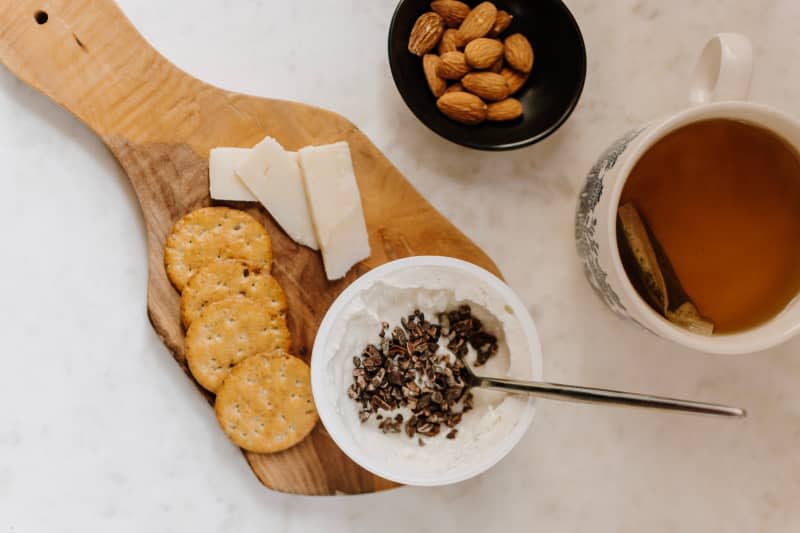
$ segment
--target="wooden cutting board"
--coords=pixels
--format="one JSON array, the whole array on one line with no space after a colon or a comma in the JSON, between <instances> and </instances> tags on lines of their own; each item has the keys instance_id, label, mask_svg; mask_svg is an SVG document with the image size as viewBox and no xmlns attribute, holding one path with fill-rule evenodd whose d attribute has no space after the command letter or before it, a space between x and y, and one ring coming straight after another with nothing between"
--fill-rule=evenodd
<instances>
[{"instance_id":1,"label":"wooden cutting board","mask_svg":"<svg viewBox=\"0 0 800 533\"><path fill-rule=\"evenodd\" d=\"M183 333L179 318L179 296L166 277L163 265L163 247L168 231L176 220L193 209L213 204L208 193L208 153L214 146L251 146L269 134L289 149L348 140L363 201L372 250L371 258L352 269L344 281L327 282L319 255L292 242L263 209L247 204L232 206L246 209L265 224L274 242L274 273L287 294L293 343L298 354L308 361L318 325L333 299L359 275L389 260L412 255L446 255L470 261L497 273L497 268L485 254L433 208L415 190L378 149L352 123L335 113L298 103L242 95L213 87L179 70L149 46L112 0L0 0L0 61L17 76L67 109L102 138L129 177L140 203L146 225L149 273L148 314L155 331L190 378L183 353ZM259 480L269 488L286 492L317 495L374 492L396 486L361 469L339 450L320 423L307 440L285 452L267 455L243 453ZM213 399L198 386L210 403Z\"/></svg>"}]
</instances>

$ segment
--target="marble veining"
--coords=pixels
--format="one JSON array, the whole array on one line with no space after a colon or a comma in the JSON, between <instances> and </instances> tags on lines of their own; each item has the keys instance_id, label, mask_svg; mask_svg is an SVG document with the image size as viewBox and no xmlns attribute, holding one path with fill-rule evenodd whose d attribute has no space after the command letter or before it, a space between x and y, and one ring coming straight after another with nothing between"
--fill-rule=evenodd
<instances>
[{"instance_id":1,"label":"marble veining","mask_svg":"<svg viewBox=\"0 0 800 533\"><path fill-rule=\"evenodd\" d=\"M503 154L469 151L436 137L414 118L393 88L384 45L394 1L278 2L263 0L120 0L123 9L142 32L164 55L187 71L214 84L242 92L300 100L339 111L360 126L436 207L492 255L534 315L541 335L547 379L735 403L748 408L751 416L742 423L558 403L542 403L532 428L510 456L480 478L446 488L399 490L365 497L309 498L270 493L257 483L239 453L217 428L213 414L160 344L145 318L146 265L143 224L130 185L103 144L68 114L0 69L0 154L7 168L0 175L5 197L0 222L2 244L0 402L0 531L287 531L476 531L619 532L791 532L800 530L800 386L799 340L760 354L738 357L710 356L681 349L621 321L597 299L583 276L573 240L575 207L582 181L597 157L616 138L649 119L685 106L687 77L706 38L718 31L741 31L754 40L756 61L752 99L800 114L800 62L795 61L800 4L794 0L672 0L566 0L582 28L588 49L588 76L583 96L573 116L557 133L538 145ZM386 519L390 508L414 511L410 518Z\"/></svg>"}]
</instances>

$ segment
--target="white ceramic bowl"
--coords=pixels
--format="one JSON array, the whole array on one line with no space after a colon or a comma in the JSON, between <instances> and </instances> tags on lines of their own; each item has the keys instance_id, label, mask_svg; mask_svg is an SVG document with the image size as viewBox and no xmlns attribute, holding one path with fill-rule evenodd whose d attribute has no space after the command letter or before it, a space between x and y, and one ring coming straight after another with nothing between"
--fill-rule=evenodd
<instances>
[{"instance_id":1,"label":"white ceramic bowl","mask_svg":"<svg viewBox=\"0 0 800 533\"><path fill-rule=\"evenodd\" d=\"M516 318L529 348L531 374L520 378L542 379L541 348L536 328L530 315L520 299L505 283L489 272L470 263L451 258L434 256L418 256L390 262L370 271L358 279L341 293L327 312L321 324L314 343L311 370L312 389L322 423L340 449L355 462L375 475L406 485L431 486L455 483L480 474L500 461L520 440L532 422L536 404L533 398L528 399L518 421L504 434L490 445L485 445L472 452L470 460L460 461L444 472L409 471L374 446L366 446L359 441L358 434L349 430L343 416L353 416L353 412L343 413L331 399L346 395L346 390L333 390L337 386L327 370L328 366L327 348L332 328L341 314L357 295L385 277L406 269L421 269L427 267L451 269L461 277L473 277L491 292L502 300ZM399 437L401 435L391 435L386 438Z\"/></svg>"}]
</instances>

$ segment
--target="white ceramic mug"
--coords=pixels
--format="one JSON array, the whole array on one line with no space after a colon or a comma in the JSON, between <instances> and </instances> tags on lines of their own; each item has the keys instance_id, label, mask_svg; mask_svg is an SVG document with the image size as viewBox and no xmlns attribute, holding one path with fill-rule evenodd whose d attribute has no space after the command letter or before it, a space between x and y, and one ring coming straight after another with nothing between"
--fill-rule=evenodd
<instances>
[{"instance_id":1,"label":"white ceramic mug","mask_svg":"<svg viewBox=\"0 0 800 533\"><path fill-rule=\"evenodd\" d=\"M639 295L626 275L619 254L616 235L617 208L624 185L633 167L646 151L671 131L697 121L722 118L747 122L771 131L785 139L796 148L800 150L800 122L773 108L745 101L749 91L753 60L751 43L745 36L731 33L721 33L712 38L701 53L692 78L689 96L690 106L679 112L650 122L628 132L611 145L592 168L580 196L576 217L576 237L579 254L584 263L586 275L599 297L616 313L659 336L700 351L726 354L747 353L765 349L785 341L800 330L800 303L797 298L779 314L760 326L733 334L704 336L673 325L650 307Z\"/></svg>"}]
</instances>

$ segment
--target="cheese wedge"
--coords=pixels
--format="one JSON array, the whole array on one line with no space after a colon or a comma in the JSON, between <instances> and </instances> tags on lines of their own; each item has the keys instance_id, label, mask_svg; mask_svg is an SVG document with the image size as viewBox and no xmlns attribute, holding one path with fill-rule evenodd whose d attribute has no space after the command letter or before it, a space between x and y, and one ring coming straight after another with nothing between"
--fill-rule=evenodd
<instances>
[{"instance_id":1,"label":"cheese wedge","mask_svg":"<svg viewBox=\"0 0 800 533\"><path fill-rule=\"evenodd\" d=\"M209 163L209 185L211 198L219 200L236 201L257 201L250 191L236 175L235 170L247 157L250 151L248 148L218 147L210 150Z\"/></svg>"},{"instance_id":2,"label":"cheese wedge","mask_svg":"<svg viewBox=\"0 0 800 533\"><path fill-rule=\"evenodd\" d=\"M267 137L249 151L248 155L241 164L237 166L236 172L248 189L268 211L289 236L296 242L315 250L319 249L313 227L296 153L288 152L273 138Z\"/></svg>"},{"instance_id":3,"label":"cheese wedge","mask_svg":"<svg viewBox=\"0 0 800 533\"><path fill-rule=\"evenodd\" d=\"M348 144L344 141L328 145L304 147L298 152L304 183L318 242L322 253L324 265L328 279L333 280L343 277L354 264L369 257L371 253L359 190L355 177Z\"/></svg>"}]
</instances>

